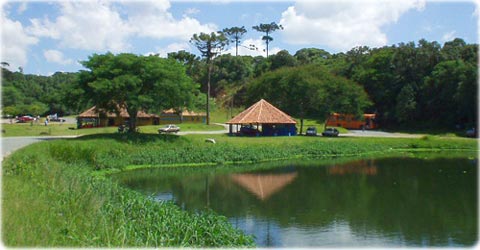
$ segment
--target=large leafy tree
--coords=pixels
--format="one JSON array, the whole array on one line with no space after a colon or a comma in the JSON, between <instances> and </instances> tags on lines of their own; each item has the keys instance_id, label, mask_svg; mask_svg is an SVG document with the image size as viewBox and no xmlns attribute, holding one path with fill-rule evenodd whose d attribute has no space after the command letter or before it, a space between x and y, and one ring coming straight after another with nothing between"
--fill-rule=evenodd
<instances>
[{"instance_id":1,"label":"large leafy tree","mask_svg":"<svg viewBox=\"0 0 480 250\"><path fill-rule=\"evenodd\" d=\"M210 95L212 67L213 66L212 62L213 58L219 54L224 48L228 42L228 41L224 34L220 32L213 32L210 34L202 33L198 34L194 34L190 41L201 53L206 60L207 66L207 88L206 111L206 124L209 125L210 123L210 105L209 101L210 99Z\"/></svg>"},{"instance_id":2,"label":"large leafy tree","mask_svg":"<svg viewBox=\"0 0 480 250\"><path fill-rule=\"evenodd\" d=\"M164 59L154 55L148 56L142 56L126 53L115 55L111 53L101 55L95 54L89 57L89 60L82 62L82 65L88 69L80 73L78 83L85 101L91 101L97 108L117 112L124 107L130 116L129 129L135 132L137 115L138 111L153 112L158 112L164 109L169 108L180 109L191 104L192 99L192 95L196 88L192 81L185 73L185 68L174 60L170 59Z\"/></svg>"},{"instance_id":3,"label":"large leafy tree","mask_svg":"<svg viewBox=\"0 0 480 250\"><path fill-rule=\"evenodd\" d=\"M271 34L272 33L275 31L280 29L280 30L284 29L282 25L279 25L274 22L273 22L269 24L267 24L261 23L261 24L251 27L255 30L259 32L265 33L265 34L262 38L262 40L264 40L266 44L266 56L268 59L269 43L273 41L273 37L272 39Z\"/></svg>"}]
</instances>

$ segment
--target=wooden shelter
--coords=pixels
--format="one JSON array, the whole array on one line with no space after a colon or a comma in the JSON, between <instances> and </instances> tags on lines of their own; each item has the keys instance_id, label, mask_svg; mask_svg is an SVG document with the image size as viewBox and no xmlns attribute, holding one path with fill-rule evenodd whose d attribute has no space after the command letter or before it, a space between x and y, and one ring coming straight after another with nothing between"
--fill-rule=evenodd
<instances>
[{"instance_id":1,"label":"wooden shelter","mask_svg":"<svg viewBox=\"0 0 480 250\"><path fill-rule=\"evenodd\" d=\"M183 112L178 112L173 109L163 111L160 115L160 123L163 124L174 124L186 122L193 123L205 123L206 121L206 114L204 113L197 113L192 111L186 110L181 111Z\"/></svg>"},{"instance_id":2,"label":"wooden shelter","mask_svg":"<svg viewBox=\"0 0 480 250\"><path fill-rule=\"evenodd\" d=\"M110 126L118 126L123 125L128 122L130 117L125 108L121 108L119 114L112 112L101 111L97 110L95 106L93 107L78 115L77 118L77 127L80 128L105 127ZM148 125L156 125L160 124L159 116L154 114L148 114L143 111L139 111L137 114L137 126Z\"/></svg>"},{"instance_id":3,"label":"wooden shelter","mask_svg":"<svg viewBox=\"0 0 480 250\"><path fill-rule=\"evenodd\" d=\"M233 133L233 125L237 125L237 134L244 135L285 136L296 135L296 121L288 115L263 99L262 99L227 122L230 125L229 128L230 135ZM238 126L242 127L238 130Z\"/></svg>"}]
</instances>

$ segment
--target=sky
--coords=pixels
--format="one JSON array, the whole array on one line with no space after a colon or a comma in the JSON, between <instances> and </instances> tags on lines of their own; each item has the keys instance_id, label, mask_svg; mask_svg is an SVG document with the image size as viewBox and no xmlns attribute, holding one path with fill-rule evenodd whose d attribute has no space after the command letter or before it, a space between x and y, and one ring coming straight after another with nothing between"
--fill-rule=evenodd
<instances>
[{"instance_id":1,"label":"sky","mask_svg":"<svg viewBox=\"0 0 480 250\"><path fill-rule=\"evenodd\" d=\"M242 39L242 46L239 50L240 55L266 56L264 43L260 38L264 35L252 29L255 25L274 22L283 26L283 30L278 30L271 34L274 40L270 43L269 54L274 54L281 50L287 50L291 55L303 48L320 48L332 53L346 52L357 46L382 47L424 39L442 44L459 37L468 43L478 43L479 8L477 2L471 1L382 0L316 0L278 1L206 0L200 1L176 0L136 1L132 0L110 1L85 0L69 1L11 1L1 0L1 61L9 63L9 70L18 71L20 66L25 74L51 75L57 72L76 72L85 68L80 64L93 54L114 53L132 53L140 55L158 54L163 58L170 52L185 50L200 56L198 51L189 41L194 34L215 32L230 27L245 27L247 32ZM235 47L229 46L221 54L235 54ZM253 43L259 50L248 50Z\"/></svg>"}]
</instances>

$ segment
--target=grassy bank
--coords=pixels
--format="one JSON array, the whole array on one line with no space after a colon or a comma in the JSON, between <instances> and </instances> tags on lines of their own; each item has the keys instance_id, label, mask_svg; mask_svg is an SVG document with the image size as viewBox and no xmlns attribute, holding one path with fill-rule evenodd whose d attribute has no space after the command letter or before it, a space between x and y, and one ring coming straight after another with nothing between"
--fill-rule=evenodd
<instances>
[{"instance_id":1,"label":"grassy bank","mask_svg":"<svg viewBox=\"0 0 480 250\"><path fill-rule=\"evenodd\" d=\"M213 213L191 214L182 211L172 203L156 203L133 191L122 188L105 176L98 174L142 167L173 165L194 165L242 163L286 159L312 160L333 157L369 157L412 152L453 152L474 157L477 155L477 139L425 137L421 139L361 138L283 137L251 138L229 137L225 135L192 135L186 136L142 134L137 135L119 134L101 134L72 139L38 143L20 150L3 161L3 179L2 222L3 242L8 246L65 247L101 246L105 247L162 246L250 246L254 243L251 238L233 229L224 217ZM206 137L216 139L216 144L204 143Z\"/></svg>"}]
</instances>

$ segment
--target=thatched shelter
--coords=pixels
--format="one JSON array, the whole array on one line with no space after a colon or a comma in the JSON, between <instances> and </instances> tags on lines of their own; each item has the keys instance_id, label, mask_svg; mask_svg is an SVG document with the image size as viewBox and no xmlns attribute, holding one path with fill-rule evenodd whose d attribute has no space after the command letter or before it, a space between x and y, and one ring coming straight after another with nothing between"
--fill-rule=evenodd
<instances>
[{"instance_id":1,"label":"thatched shelter","mask_svg":"<svg viewBox=\"0 0 480 250\"><path fill-rule=\"evenodd\" d=\"M177 111L173 109L168 109L170 110L164 110L160 115L160 123L163 124L174 124L186 122L191 123L205 123L206 121L206 114L204 113L197 113L192 111L186 110L181 111L183 112L177 112Z\"/></svg>"},{"instance_id":2,"label":"thatched shelter","mask_svg":"<svg viewBox=\"0 0 480 250\"><path fill-rule=\"evenodd\" d=\"M233 125L237 125L237 134L246 135L262 135L267 136L296 135L296 121L288 115L263 99L262 99L227 122L230 126L230 134L233 134ZM239 125L242 128L238 129Z\"/></svg>"},{"instance_id":3,"label":"thatched shelter","mask_svg":"<svg viewBox=\"0 0 480 250\"><path fill-rule=\"evenodd\" d=\"M112 112L108 112L100 110L97 110L95 106L85 111L77 116L77 127L80 128L103 127L112 126L118 126L123 125L128 121L130 117L125 108L121 108L119 114ZM156 125L160 124L159 116L154 114L148 114L143 111L139 111L137 114L137 125L141 126L144 125Z\"/></svg>"}]
</instances>

